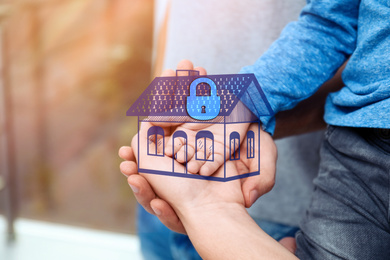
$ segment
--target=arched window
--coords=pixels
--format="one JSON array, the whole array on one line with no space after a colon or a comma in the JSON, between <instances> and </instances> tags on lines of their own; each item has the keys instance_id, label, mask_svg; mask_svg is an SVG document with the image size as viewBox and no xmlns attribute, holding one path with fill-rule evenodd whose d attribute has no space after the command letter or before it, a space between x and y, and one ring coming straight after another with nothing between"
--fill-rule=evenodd
<instances>
[{"instance_id":1,"label":"arched window","mask_svg":"<svg viewBox=\"0 0 390 260\"><path fill-rule=\"evenodd\" d=\"M240 137L239 133L234 131L230 135L230 143L229 147L230 151L230 160L239 160L240 158Z\"/></svg>"},{"instance_id":2,"label":"arched window","mask_svg":"<svg viewBox=\"0 0 390 260\"><path fill-rule=\"evenodd\" d=\"M195 154L195 158L196 160L209 161L213 161L214 159L214 139L213 135L210 131L202 130L204 131L200 131L196 134L195 149L196 153Z\"/></svg>"},{"instance_id":3,"label":"arched window","mask_svg":"<svg viewBox=\"0 0 390 260\"><path fill-rule=\"evenodd\" d=\"M157 156L164 156L164 150L165 146L164 137L164 131L161 127L157 126L153 126L148 129L148 134L147 132L148 138L148 142L147 153L148 155ZM160 150L159 154L158 150Z\"/></svg>"},{"instance_id":4,"label":"arched window","mask_svg":"<svg viewBox=\"0 0 390 260\"><path fill-rule=\"evenodd\" d=\"M256 157L255 156L255 145L254 132L252 131L248 131L247 134L247 157L248 159Z\"/></svg>"},{"instance_id":5,"label":"arched window","mask_svg":"<svg viewBox=\"0 0 390 260\"><path fill-rule=\"evenodd\" d=\"M172 147L175 147L175 142L179 142L179 143L183 144L183 151L184 159L183 157L184 162L187 162L187 134L183 131L180 130L175 132L174 133L172 137ZM178 170L179 169L175 169L175 161L177 158L177 152L172 158L172 166L173 172L177 172ZM184 166L184 173L187 173L187 163L185 163ZM178 139L182 137L182 141Z\"/></svg>"}]
</instances>

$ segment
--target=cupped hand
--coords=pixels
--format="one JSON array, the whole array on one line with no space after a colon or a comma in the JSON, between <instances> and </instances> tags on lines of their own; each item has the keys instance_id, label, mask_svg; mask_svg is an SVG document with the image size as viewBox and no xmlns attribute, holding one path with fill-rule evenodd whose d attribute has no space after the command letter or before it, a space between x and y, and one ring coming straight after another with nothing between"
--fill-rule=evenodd
<instances>
[{"instance_id":1,"label":"cupped hand","mask_svg":"<svg viewBox=\"0 0 390 260\"><path fill-rule=\"evenodd\" d=\"M249 129L255 133L255 136L258 136L260 130L260 151L256 145L254 154L259 154L260 158L260 167L258 167L258 160L249 159L245 156L240 157L240 160L234 161L239 174L256 171L258 168L261 174L242 179L242 191L245 201L245 205L247 208L251 207L258 198L268 192L273 188L275 181L277 154L277 148L270 134L258 128L258 124L255 123L250 125ZM244 155L247 151L247 142L243 141L239 152Z\"/></svg>"},{"instance_id":2,"label":"cupped hand","mask_svg":"<svg viewBox=\"0 0 390 260\"><path fill-rule=\"evenodd\" d=\"M161 176L150 174L150 180L144 175L139 175L135 160L137 160L131 147L122 147L119 151L119 156L126 161L122 162L120 166L121 172L128 177L128 182L132 189L138 202L150 213L156 215L162 223L172 230L181 233L185 233L185 230L173 207L165 200L182 194L176 194L174 189L172 190L173 194L167 194L163 191L163 200L157 195L159 189L170 189L174 185L178 185L177 182L183 181L184 178ZM239 199L243 198L245 207L250 207L258 197L272 189L275 178L275 167L277 156L276 147L270 135L264 131L260 130L260 175L247 178L241 180L241 194L234 193ZM240 160L234 162L234 167L229 161L229 167L233 166L238 175L239 174L253 170L258 169L257 160L249 160L244 157ZM201 185L205 185L209 181L201 180L185 179L188 183L196 185L201 191L209 189L203 189ZM224 185L230 190L237 190L238 181L233 181L229 183L236 187L232 189L226 183L210 182L215 185ZM165 158L163 161L153 163L160 163L167 166L171 163L171 159ZM190 197L190 201L195 197L204 193L195 191ZM161 183L160 181L165 184L155 189L152 188L153 183ZM251 125L250 128L257 136L257 125ZM212 202L220 201L220 199L226 199L216 195ZM134 137L132 144L136 149L137 138ZM241 146L242 151L246 151L246 143ZM177 180L167 181L175 178L179 178ZM199 199L205 198L202 195ZM216 190L222 189L218 187Z\"/></svg>"}]
</instances>

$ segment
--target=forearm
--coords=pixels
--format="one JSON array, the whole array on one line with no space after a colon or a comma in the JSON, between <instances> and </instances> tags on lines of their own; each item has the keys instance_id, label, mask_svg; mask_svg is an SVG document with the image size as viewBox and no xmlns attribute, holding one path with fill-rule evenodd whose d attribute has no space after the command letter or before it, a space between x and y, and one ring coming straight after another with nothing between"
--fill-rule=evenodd
<instances>
[{"instance_id":1,"label":"forearm","mask_svg":"<svg viewBox=\"0 0 390 260\"><path fill-rule=\"evenodd\" d=\"M297 22L291 23L285 28L278 40L274 42L267 52L252 65L243 68L240 73L254 73L274 112L276 113L294 108L297 104L313 95L325 81L329 80L354 50L356 46L356 32L359 4L359 0L331 1L321 1L313 0L306 6ZM260 118L266 131L273 134L275 126L275 118L271 116L256 115ZM262 102L255 97L250 100L241 100L253 111L261 111ZM248 92L253 91L249 87Z\"/></svg>"},{"instance_id":2,"label":"forearm","mask_svg":"<svg viewBox=\"0 0 390 260\"><path fill-rule=\"evenodd\" d=\"M339 90L344 84L341 78L341 74L345 66L345 63L332 79L323 84L315 94L308 99L301 102L295 107L289 110L279 112L276 116L276 125L273 137L276 139L311 132L325 128L326 124L323 118L326 98L328 94Z\"/></svg>"},{"instance_id":3,"label":"forearm","mask_svg":"<svg viewBox=\"0 0 390 260\"><path fill-rule=\"evenodd\" d=\"M280 244L265 233L253 220L242 205L230 203L210 205L196 209L191 209L177 212L193 244L200 255L204 259L296 259L296 257Z\"/></svg>"}]
</instances>

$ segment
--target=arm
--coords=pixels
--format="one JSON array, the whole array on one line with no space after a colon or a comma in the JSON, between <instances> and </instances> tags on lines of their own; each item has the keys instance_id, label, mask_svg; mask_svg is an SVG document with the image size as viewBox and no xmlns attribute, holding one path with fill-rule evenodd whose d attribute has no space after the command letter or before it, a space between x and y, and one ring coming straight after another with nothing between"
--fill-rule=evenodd
<instances>
[{"instance_id":1,"label":"arm","mask_svg":"<svg viewBox=\"0 0 390 260\"><path fill-rule=\"evenodd\" d=\"M149 213L157 215L161 221L168 227L173 230L180 233L186 233L181 222L170 205L165 200L161 199L157 196L158 190L154 189L153 184L150 180L138 174L135 155L138 146L135 144L136 138L133 138L132 147L122 147L119 151L119 156L125 160L120 166L121 172L128 177L128 182L132 189L137 200ZM256 201L259 196L268 192L273 187L275 179L275 168L277 156L277 152L276 147L269 133L260 130L260 150L268 151L260 154L260 168L261 174L250 178L243 179L237 183L241 186L238 196L244 198L243 204L248 208ZM235 166L240 173L244 169L246 173L254 170L252 169L258 169L257 161L249 160L244 156L238 161L234 161ZM256 124L252 124L249 128L257 134L258 128ZM246 142L244 142L240 149L246 152ZM161 180L171 179L163 176ZM157 163L161 167L165 164ZM260 153L256 148L255 153ZM166 160L170 157L164 157ZM150 160L148 163L152 163Z\"/></svg>"},{"instance_id":2,"label":"arm","mask_svg":"<svg viewBox=\"0 0 390 260\"><path fill-rule=\"evenodd\" d=\"M225 204L211 205L209 207L189 208L179 211L178 213L193 244L203 259L298 259L280 244L269 236L262 230L259 227L249 215L242 204L226 203Z\"/></svg>"},{"instance_id":3,"label":"arm","mask_svg":"<svg viewBox=\"0 0 390 260\"><path fill-rule=\"evenodd\" d=\"M129 182L135 189L136 196L143 192L141 187L137 186L138 181L147 181L158 197L159 202L168 202L178 217L197 250L204 259L289 259L296 258L289 251L262 231L246 212L244 205L245 201L241 188L241 181L220 182L171 177L149 174L133 174L128 178ZM152 157L147 162L151 164L159 164L162 168L171 166L172 160L167 157ZM138 140L141 146L148 146L148 140L141 130L139 137L133 137L132 147L138 147ZM268 153L262 154L262 161L273 162L266 165L274 165L276 160L276 154L272 152L271 146ZM260 136L262 147L273 144L272 139L268 133L263 132ZM228 161L227 165L234 175L239 173L239 166L232 161ZM262 168L262 175L274 174L275 168ZM150 203L153 212L157 203ZM222 173L224 169L220 169L216 174ZM146 122L141 128L148 127ZM137 157L137 153L133 153L131 156ZM120 154L124 156L122 148Z\"/></svg>"},{"instance_id":4,"label":"arm","mask_svg":"<svg viewBox=\"0 0 390 260\"><path fill-rule=\"evenodd\" d=\"M335 77L323 85L315 95L304 101L299 104L293 109L281 112L276 115L277 122L274 139L317 130L325 126L323 119L323 108L327 94L332 91L338 90L342 85L342 81L340 75L344 65L338 72ZM150 185L142 176L138 175L134 154L130 147L122 147L119 151L119 156L126 161L121 163L120 170L128 177L133 176L127 180L132 187L134 194L138 201L149 213L157 215L161 221L168 227L173 230L180 233L186 233L182 223L168 203L158 198ZM242 186L246 206L250 207L258 197L271 189L274 182L273 174L261 174L260 176L248 178L243 181ZM261 148L270 151L268 154L274 155L276 161L276 148L271 145ZM262 159L263 168L269 168L273 163L273 159L270 158L266 160ZM184 69L188 69L188 65L182 64ZM262 136L267 136L267 133L263 133ZM242 149L246 149L243 144Z\"/></svg>"},{"instance_id":5,"label":"arm","mask_svg":"<svg viewBox=\"0 0 390 260\"><path fill-rule=\"evenodd\" d=\"M356 39L357 19L360 1L356 0L334 1L328 1L312 0L303 10L299 21L289 24L283 31L280 38L274 42L268 51L251 66L244 67L241 72L255 74L275 113L293 108L300 102L314 94L324 82L331 78L338 69L355 49ZM260 117L268 132L273 133L275 126L275 117ZM258 103L256 99L252 102L248 101L243 102L254 112Z\"/></svg>"},{"instance_id":6,"label":"arm","mask_svg":"<svg viewBox=\"0 0 390 260\"><path fill-rule=\"evenodd\" d=\"M298 103L297 106L292 109L280 112L275 115L276 121L275 131L273 137L275 139L311 132L325 128L326 124L323 118L325 102L326 98L330 92L334 92L340 89L344 85L341 78L341 74L345 66L345 63L338 71L333 78L323 84L315 94L309 98Z\"/></svg>"}]
</instances>

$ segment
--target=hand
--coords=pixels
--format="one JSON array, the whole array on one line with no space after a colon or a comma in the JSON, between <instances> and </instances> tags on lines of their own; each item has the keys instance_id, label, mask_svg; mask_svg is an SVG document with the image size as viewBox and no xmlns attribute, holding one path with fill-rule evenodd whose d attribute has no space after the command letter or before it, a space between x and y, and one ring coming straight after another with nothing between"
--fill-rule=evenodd
<instances>
[{"instance_id":1,"label":"hand","mask_svg":"<svg viewBox=\"0 0 390 260\"><path fill-rule=\"evenodd\" d=\"M176 220L167 224L179 226L182 231L186 228L190 237L199 253L202 257L218 257L223 256L224 259L236 259L240 256L248 256L248 258L259 257L279 259L296 259L284 249L274 240L263 232L250 217L244 208L244 198L242 193L240 179L224 183L220 182L148 174L140 175L135 174L129 176L128 180L138 199L142 185L146 193L140 198L143 199L152 194L150 206L161 220L161 213L152 202L158 200L157 205L162 202L161 206L170 212L165 217ZM160 165L162 169L170 167L173 159L166 157L151 157L148 163ZM249 163L239 163L227 161L227 165L234 175L239 174L239 167L254 167ZM134 136L132 143L133 147L147 146L149 141L145 136ZM120 149L119 153L122 158L135 159L137 153L133 153L130 147L125 147ZM135 161L121 163L121 169L123 173L134 172ZM293 252L294 240L281 243ZM239 241L233 242L222 233L233 234ZM163 200L153 198L158 194ZM232 249L227 251L226 246ZM150 182L154 190L151 190ZM165 202L171 203L172 207ZM215 251L210 251L211 247ZM245 253L239 250L241 248Z\"/></svg>"},{"instance_id":2,"label":"hand","mask_svg":"<svg viewBox=\"0 0 390 260\"><path fill-rule=\"evenodd\" d=\"M258 198L270 191L273 187L275 182L276 165L277 155L277 148L270 134L258 128L257 123L251 124L248 130L252 130L257 137L260 130L260 151L256 145L254 154L259 154L260 158L260 167L258 167L258 160L250 160L245 156L241 156L240 160L234 161L239 174L242 174L255 171L259 169L261 174L247 178L241 179L242 191L245 201L245 206L248 208L252 206ZM240 152L242 154L246 154L247 150L247 142L243 141L241 145Z\"/></svg>"},{"instance_id":3,"label":"hand","mask_svg":"<svg viewBox=\"0 0 390 260\"><path fill-rule=\"evenodd\" d=\"M148 212L159 216L164 210L164 216L161 217L162 222L172 229L183 233L184 229L181 223L175 214L182 212L189 208L193 209L201 207L205 207L209 204L238 203L244 206L244 201L241 190L241 186L239 180L226 183L164 176L151 174L137 175L137 166L135 162L136 157L134 151L129 147L122 147L119 152L120 157L128 161L121 162L121 170L128 178L129 183L133 190L138 201ZM148 158L148 164L158 165L161 170L171 167L172 158L166 157L152 157ZM233 176L237 174L236 167L233 162L228 161L227 164ZM148 146L148 139L141 132L140 141L140 146ZM138 136L134 136L132 143L132 147L138 147ZM144 127L150 128L149 123L144 123ZM172 205L175 211L165 202L167 201ZM157 193L163 200L159 199L156 195ZM158 208L162 208L161 212Z\"/></svg>"},{"instance_id":4,"label":"hand","mask_svg":"<svg viewBox=\"0 0 390 260\"><path fill-rule=\"evenodd\" d=\"M127 161L122 162L120 166L121 172L128 177L128 182L132 188L138 201L148 212L157 216L163 224L172 230L181 233L186 233L183 225L171 206L165 201L159 198L146 179L142 176L137 174L137 167L134 154L130 147L122 147L119 151L119 156ZM277 156L276 147L270 135L260 129L260 175L241 180L242 190L245 206L250 207L258 197L272 189L274 183L275 173L275 167ZM243 157L240 161L236 161L235 163L238 174L243 171L247 171L251 169L257 169L257 162L251 162ZM249 128L257 134L257 129L254 125ZM240 149L246 150L245 141ZM166 178L164 175L159 177Z\"/></svg>"},{"instance_id":5,"label":"hand","mask_svg":"<svg viewBox=\"0 0 390 260\"><path fill-rule=\"evenodd\" d=\"M119 156L126 161L123 161L120 165L120 169L123 174L128 178L128 183L132 190L138 202L143 206L145 210L151 214L156 215L165 226L174 231L179 233L186 234L186 232L183 225L171 206L165 201L161 199L157 196L152 188L146 179L142 176L138 174L138 168L136 163L136 159L132 148L128 146L124 146L119 149Z\"/></svg>"},{"instance_id":6,"label":"hand","mask_svg":"<svg viewBox=\"0 0 390 260\"><path fill-rule=\"evenodd\" d=\"M231 203L236 203L244 205L244 201L241 189L240 181L221 182L166 176L155 174L145 174L141 173L145 178L158 196L168 202L174 208L176 212L180 212L187 208L203 207L208 204ZM149 156L144 164L153 165L158 165L158 168L163 171L171 169L172 163L172 158L166 156L162 157L158 156ZM132 147L143 147L147 146L149 141L146 134L145 136L141 130L139 136L135 136L132 141ZM234 176L238 174L235 164L231 161L227 161L226 163L232 176ZM184 170L184 166L180 164L177 164L178 171ZM217 175L224 172L222 166L218 171L213 174ZM149 128L151 124L147 123L144 123L143 127ZM138 161L138 153L134 153L137 161Z\"/></svg>"},{"instance_id":7,"label":"hand","mask_svg":"<svg viewBox=\"0 0 390 260\"><path fill-rule=\"evenodd\" d=\"M171 139L172 131L177 131L184 128L188 134L188 155L187 159L188 163L188 173L199 173L203 175L212 175L224 162L224 154L219 151L230 151L224 148L224 136L220 134L223 131L218 131L218 125L202 124L186 124L158 123L164 130L167 146L165 150L166 155L171 156L175 154L176 160L180 163L185 163L184 156L183 145L177 145L173 148ZM261 154L260 176L256 176L241 180L243 193L246 207L250 207L259 196L267 192L273 187L276 157L276 147L268 133L263 132L260 136L261 141L260 144L266 152ZM171 207L164 201L158 198L149 184L145 179L138 175L136 176L130 176L128 180L135 192L135 196L140 203L150 213L158 213L160 220L170 228L175 231L184 232L179 220ZM208 130L214 133L215 142L214 146L215 158L214 162L207 162L194 160L195 149L191 144L195 143L195 137L196 133L199 128ZM133 175L137 173L137 168L134 155L130 147L125 147L120 149L120 156L124 159L130 161L121 163L121 171L127 175ZM235 164L240 173L254 171L258 169L257 161L252 163L244 157L239 161L235 161ZM193 69L192 63L188 61L179 62L178 69L184 69L189 70ZM244 137L248 127L248 124L240 124L241 129L237 129L240 133L240 137ZM175 76L174 70L166 70L162 76ZM246 154L246 142L242 142L241 149L242 154ZM202 68L194 68L200 71L200 75L205 75L206 71ZM161 146L157 146L157 153L162 153ZM253 130L257 135L256 127ZM160 140L154 140L155 143ZM229 158L229 153L226 157ZM127 157L131 154L133 156Z\"/></svg>"},{"instance_id":8,"label":"hand","mask_svg":"<svg viewBox=\"0 0 390 260\"><path fill-rule=\"evenodd\" d=\"M187 151L185 151L185 139L179 138L182 142L175 142L174 148L172 145L172 137L167 138L166 145L165 154L171 157L175 157L180 164L187 163L187 169L189 173L210 176L225 162L225 158L229 158L231 152L229 148L229 143L227 143L227 147L225 147L225 138L222 124L196 123L162 123L156 122L152 125L157 125L168 129L175 128L174 131L184 131L187 135ZM201 130L206 130L212 132L214 136L214 146L210 143L200 145L199 142L195 151L196 134ZM206 75L206 69L199 67L193 68L193 64L187 60L183 60L178 64L177 69L180 70L198 70L200 75ZM241 143L247 131L249 124L247 123L235 124L235 131L239 133ZM212 161L196 160L196 154L202 158L204 155L204 150L203 145L205 145L207 151L214 150L214 160ZM173 70L167 70L163 72L162 76L167 77L176 75ZM239 102L232 114L233 116L239 110L243 103ZM211 152L210 152L205 156L210 156ZM165 135L168 136L168 135L165 131ZM188 155L185 157L185 152Z\"/></svg>"}]
</instances>

